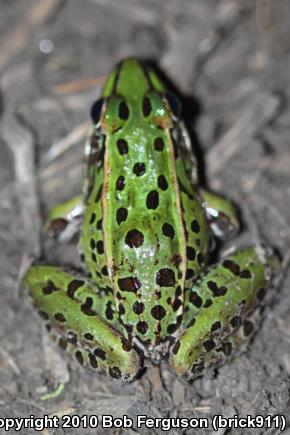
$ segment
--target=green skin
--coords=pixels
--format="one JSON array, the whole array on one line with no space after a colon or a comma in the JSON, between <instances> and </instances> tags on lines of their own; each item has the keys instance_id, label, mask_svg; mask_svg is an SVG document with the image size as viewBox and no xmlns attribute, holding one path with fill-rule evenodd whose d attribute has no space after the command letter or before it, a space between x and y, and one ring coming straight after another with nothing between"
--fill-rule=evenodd
<instances>
[{"instance_id":1,"label":"green skin","mask_svg":"<svg viewBox=\"0 0 290 435\"><path fill-rule=\"evenodd\" d=\"M24 284L40 314L62 349L72 352L79 363L124 380L134 380L143 365L144 356L155 362L167 357L175 374L191 379L202 373L206 368L223 362L232 351L241 347L253 333L253 310L258 306L277 266L277 262L271 252L259 252L252 248L243 249L226 258L216 265L208 267L209 239L214 236L223 239L236 233L239 225L235 209L229 201L217 195L200 189L196 175L196 163L189 151L187 133L175 110L172 97L168 97L162 83L152 70L133 59L126 59L109 76L103 91L103 101L100 113L93 115L94 124L92 137L86 149L87 169L83 198L77 197L54 209L49 216L47 227L59 237L67 224L73 225L79 211L84 210L80 243L85 271L83 276L66 272L57 267L36 265L30 267L24 278Z\"/></svg>"}]
</instances>

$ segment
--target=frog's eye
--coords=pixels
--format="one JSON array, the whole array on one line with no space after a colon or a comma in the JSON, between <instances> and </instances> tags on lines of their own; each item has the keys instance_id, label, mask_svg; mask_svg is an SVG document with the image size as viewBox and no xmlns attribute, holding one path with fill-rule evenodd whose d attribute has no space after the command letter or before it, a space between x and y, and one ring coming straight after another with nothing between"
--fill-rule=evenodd
<instances>
[{"instance_id":1,"label":"frog's eye","mask_svg":"<svg viewBox=\"0 0 290 435\"><path fill-rule=\"evenodd\" d=\"M167 101L169 106L172 113L175 118L179 118L181 110L181 107L180 102L174 95L169 93L165 93L164 95Z\"/></svg>"},{"instance_id":2,"label":"frog's eye","mask_svg":"<svg viewBox=\"0 0 290 435\"><path fill-rule=\"evenodd\" d=\"M100 119L101 112L103 105L104 101L102 97L101 99L97 100L93 105L91 109L91 116L92 120L95 125L99 123Z\"/></svg>"}]
</instances>

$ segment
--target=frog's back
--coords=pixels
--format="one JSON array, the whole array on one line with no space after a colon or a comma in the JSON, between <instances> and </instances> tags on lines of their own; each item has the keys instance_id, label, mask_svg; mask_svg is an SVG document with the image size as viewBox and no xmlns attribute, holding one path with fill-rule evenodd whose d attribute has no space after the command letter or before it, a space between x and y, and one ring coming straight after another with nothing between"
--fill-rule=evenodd
<instances>
[{"instance_id":1,"label":"frog's back","mask_svg":"<svg viewBox=\"0 0 290 435\"><path fill-rule=\"evenodd\" d=\"M127 59L110 75L103 94L106 100L101 119L102 132L105 136L102 201L104 248L109 275L114 291L117 309L121 320L129 334L136 336L144 343L155 345L163 338L176 332L181 323L183 308L184 285L187 264L186 251L186 233L183 220L173 147L170 132L172 125L172 115L166 101L162 96L162 85L151 70L146 71L136 60ZM197 208L200 203L196 200Z\"/></svg>"}]
</instances>

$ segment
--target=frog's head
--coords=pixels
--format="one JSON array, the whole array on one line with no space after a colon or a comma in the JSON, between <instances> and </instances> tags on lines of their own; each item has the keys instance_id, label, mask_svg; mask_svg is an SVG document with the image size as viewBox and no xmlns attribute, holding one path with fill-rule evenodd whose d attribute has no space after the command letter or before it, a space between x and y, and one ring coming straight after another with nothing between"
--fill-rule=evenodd
<instances>
[{"instance_id":1,"label":"frog's head","mask_svg":"<svg viewBox=\"0 0 290 435\"><path fill-rule=\"evenodd\" d=\"M147 65L133 58L128 58L119 63L115 69L110 74L104 87L102 94L102 99L95 103L92 110L92 117L95 124L101 119L107 127L111 126L113 131L121 127L131 117L138 115L163 127L170 127L172 123L172 119L178 118L180 109L178 100L172 95L166 92L165 87L153 69ZM134 122L137 122L135 117Z\"/></svg>"}]
</instances>

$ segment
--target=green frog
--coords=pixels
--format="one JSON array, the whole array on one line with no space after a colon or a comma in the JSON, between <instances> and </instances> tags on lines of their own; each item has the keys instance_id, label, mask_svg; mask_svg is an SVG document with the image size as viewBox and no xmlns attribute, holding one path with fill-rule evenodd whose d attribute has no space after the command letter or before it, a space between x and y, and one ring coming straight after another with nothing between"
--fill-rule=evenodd
<instances>
[{"instance_id":1,"label":"green frog","mask_svg":"<svg viewBox=\"0 0 290 435\"><path fill-rule=\"evenodd\" d=\"M170 95L153 69L134 59L125 59L109 75L100 99L93 105L91 113L93 128L86 147L86 174L82 195L54 208L48 218L47 229L54 236L65 239L72 229L80 228L80 247L83 273L54 266L34 264L27 270L23 283L34 305L59 346L71 354L78 363L116 378L131 381L140 373L146 358L155 364L165 358L176 375L190 380L200 375L208 368L220 364L247 342L255 330L254 318L277 269L278 262L271 249L250 247L239 250L223 258L216 264L210 264L210 247L214 238L224 240L236 234L239 229L239 221L235 207L226 199L200 187L197 172L197 164L192 152L188 133L180 116L180 104L174 95Z\"/></svg>"}]
</instances>

